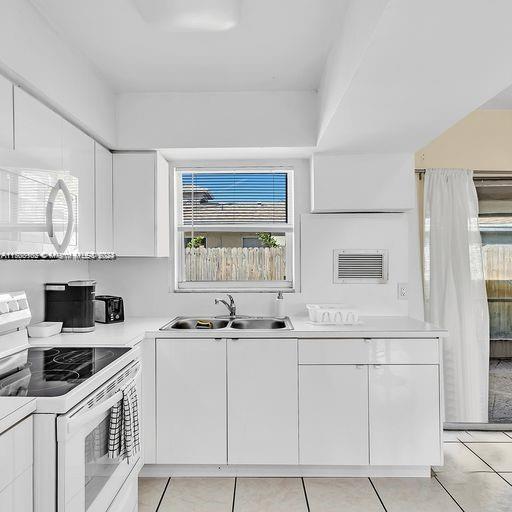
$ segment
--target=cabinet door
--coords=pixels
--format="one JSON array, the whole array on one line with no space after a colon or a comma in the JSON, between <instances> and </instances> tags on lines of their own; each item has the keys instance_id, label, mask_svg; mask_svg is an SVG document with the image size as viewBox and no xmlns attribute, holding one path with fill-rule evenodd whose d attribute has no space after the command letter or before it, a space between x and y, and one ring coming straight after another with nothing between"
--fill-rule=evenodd
<instances>
[{"instance_id":1,"label":"cabinet door","mask_svg":"<svg viewBox=\"0 0 512 512\"><path fill-rule=\"evenodd\" d=\"M437 365L371 365L369 376L370 448L370 463L374 465L432 465L441 463L439 370Z\"/></svg>"},{"instance_id":2,"label":"cabinet door","mask_svg":"<svg viewBox=\"0 0 512 512\"><path fill-rule=\"evenodd\" d=\"M10 81L0 76L0 150L13 150L13 87Z\"/></svg>"},{"instance_id":3,"label":"cabinet door","mask_svg":"<svg viewBox=\"0 0 512 512\"><path fill-rule=\"evenodd\" d=\"M369 464L368 439L368 365L304 365L299 367L299 395L300 463L308 465L365 465Z\"/></svg>"},{"instance_id":4,"label":"cabinet door","mask_svg":"<svg viewBox=\"0 0 512 512\"><path fill-rule=\"evenodd\" d=\"M113 178L112 163L112 153L99 144L95 142L95 188L96 228L96 250L99 252L109 252L113 250L113 225L112 182Z\"/></svg>"},{"instance_id":5,"label":"cabinet door","mask_svg":"<svg viewBox=\"0 0 512 512\"><path fill-rule=\"evenodd\" d=\"M288 339L242 339L228 341L228 463L233 464L298 464L298 388L297 341Z\"/></svg>"},{"instance_id":6,"label":"cabinet door","mask_svg":"<svg viewBox=\"0 0 512 512\"><path fill-rule=\"evenodd\" d=\"M54 170L62 170L62 141L63 121L61 117L18 87L14 87L15 148L26 167Z\"/></svg>"},{"instance_id":7,"label":"cabinet door","mask_svg":"<svg viewBox=\"0 0 512 512\"><path fill-rule=\"evenodd\" d=\"M63 119L63 168L78 179L78 217L77 222L78 230L78 249L81 251L95 251L95 198L94 175L94 141L90 137L68 122Z\"/></svg>"},{"instance_id":8,"label":"cabinet door","mask_svg":"<svg viewBox=\"0 0 512 512\"><path fill-rule=\"evenodd\" d=\"M227 460L226 445L226 340L200 339L162 339L156 341L156 371L157 463L162 464L225 464Z\"/></svg>"},{"instance_id":9,"label":"cabinet door","mask_svg":"<svg viewBox=\"0 0 512 512\"><path fill-rule=\"evenodd\" d=\"M114 231L114 249L118 256L156 256L155 223L155 189L156 185L155 176L155 153L122 153L114 154L113 181Z\"/></svg>"}]
</instances>

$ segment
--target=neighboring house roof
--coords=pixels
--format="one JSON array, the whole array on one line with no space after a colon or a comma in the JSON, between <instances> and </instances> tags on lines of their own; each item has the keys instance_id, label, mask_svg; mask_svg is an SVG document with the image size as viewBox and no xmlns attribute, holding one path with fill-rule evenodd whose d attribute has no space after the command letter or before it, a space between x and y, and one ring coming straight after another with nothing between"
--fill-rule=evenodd
<instances>
[{"instance_id":1,"label":"neighboring house roof","mask_svg":"<svg viewBox=\"0 0 512 512\"><path fill-rule=\"evenodd\" d=\"M193 216L193 225L208 224L222 224L287 223L287 206L285 201L279 202L250 202L238 203L192 202L184 197L183 206L183 218L184 224L192 224L192 214Z\"/></svg>"}]
</instances>

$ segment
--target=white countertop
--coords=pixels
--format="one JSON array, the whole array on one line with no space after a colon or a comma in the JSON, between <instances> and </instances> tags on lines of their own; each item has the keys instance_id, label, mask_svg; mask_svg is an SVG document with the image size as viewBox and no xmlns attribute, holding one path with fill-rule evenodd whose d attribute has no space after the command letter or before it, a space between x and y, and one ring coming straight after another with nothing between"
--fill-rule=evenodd
<instances>
[{"instance_id":1,"label":"white countertop","mask_svg":"<svg viewBox=\"0 0 512 512\"><path fill-rule=\"evenodd\" d=\"M226 329L211 330L207 329L193 330L175 330L147 332L146 337L157 338L210 338L214 337L223 338L356 338L374 337L391 338L395 337L406 338L447 337L447 331L431 324L408 317L376 316L361 317L359 325L323 325L310 322L307 316L299 317L293 315L290 319L293 326L293 330L248 330Z\"/></svg>"},{"instance_id":2,"label":"white countertop","mask_svg":"<svg viewBox=\"0 0 512 512\"><path fill-rule=\"evenodd\" d=\"M36 398L14 397L0 397L0 434L4 432L20 421L34 412L36 407Z\"/></svg>"},{"instance_id":3,"label":"white countertop","mask_svg":"<svg viewBox=\"0 0 512 512\"><path fill-rule=\"evenodd\" d=\"M52 345L73 346L134 346L145 338L210 338L214 337L225 338L296 338L333 338L376 337L391 338L395 337L408 338L443 337L447 335L446 331L430 324L408 317L392 317L388 316L368 317L362 317L360 325L350 325L342 326L313 324L305 317L290 317L294 330L281 330L275 331L226 329L222 330L178 330L160 331L159 329L170 321L172 317L129 317L123 323L111 324L96 324L95 331L88 333L63 333L46 338L29 338L30 344L36 346L48 346Z\"/></svg>"},{"instance_id":4,"label":"white countertop","mask_svg":"<svg viewBox=\"0 0 512 512\"><path fill-rule=\"evenodd\" d=\"M154 317L131 317L120 323L108 324L96 323L95 330L87 333L62 333L52 336L44 338L29 338L30 345L35 346L49 346L51 345L62 346L134 346L144 339L147 332L159 331L157 330L169 321L169 317L162 318Z\"/></svg>"}]
</instances>

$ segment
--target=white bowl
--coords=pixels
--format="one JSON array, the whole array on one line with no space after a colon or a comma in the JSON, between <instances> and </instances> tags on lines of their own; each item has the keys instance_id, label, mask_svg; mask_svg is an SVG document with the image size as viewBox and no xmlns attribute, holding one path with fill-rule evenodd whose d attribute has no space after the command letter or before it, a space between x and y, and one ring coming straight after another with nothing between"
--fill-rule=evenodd
<instances>
[{"instance_id":1,"label":"white bowl","mask_svg":"<svg viewBox=\"0 0 512 512\"><path fill-rule=\"evenodd\" d=\"M60 333L62 328L63 322L41 322L27 326L29 336L35 338L43 338L51 336Z\"/></svg>"}]
</instances>

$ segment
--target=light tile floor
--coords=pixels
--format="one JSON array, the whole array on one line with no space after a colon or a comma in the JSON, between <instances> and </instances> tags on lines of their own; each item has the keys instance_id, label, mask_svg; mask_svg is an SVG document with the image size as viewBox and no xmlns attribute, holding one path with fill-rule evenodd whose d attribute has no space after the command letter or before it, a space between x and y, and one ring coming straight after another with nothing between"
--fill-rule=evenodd
<instances>
[{"instance_id":1,"label":"light tile floor","mask_svg":"<svg viewBox=\"0 0 512 512\"><path fill-rule=\"evenodd\" d=\"M391 512L492 512L512 512L512 432L481 432L445 431L445 465L434 469L432 478L233 478L140 478L139 483L139 512Z\"/></svg>"}]
</instances>

